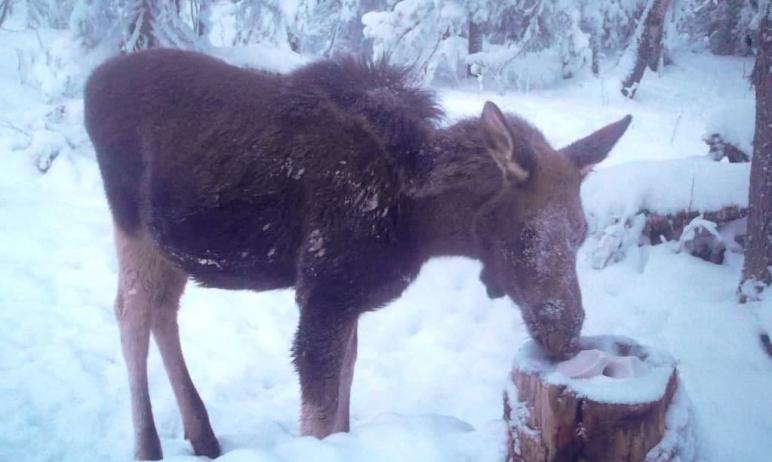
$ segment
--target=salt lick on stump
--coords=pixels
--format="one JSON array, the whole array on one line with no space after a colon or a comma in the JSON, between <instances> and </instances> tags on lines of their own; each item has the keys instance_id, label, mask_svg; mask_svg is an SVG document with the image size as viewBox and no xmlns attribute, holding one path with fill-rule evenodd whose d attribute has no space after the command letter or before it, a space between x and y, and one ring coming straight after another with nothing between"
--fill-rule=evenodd
<instances>
[{"instance_id":1,"label":"salt lick on stump","mask_svg":"<svg viewBox=\"0 0 772 462\"><path fill-rule=\"evenodd\" d=\"M598 336L581 338L580 344L582 351L572 359L559 363L548 358L543 349L532 340L524 344L517 354L504 399L504 417L508 424L508 462L677 462L687 462L693 459L692 436L689 426L689 400L679 388L675 361L669 354L639 345L633 340L621 337Z\"/></svg>"}]
</instances>

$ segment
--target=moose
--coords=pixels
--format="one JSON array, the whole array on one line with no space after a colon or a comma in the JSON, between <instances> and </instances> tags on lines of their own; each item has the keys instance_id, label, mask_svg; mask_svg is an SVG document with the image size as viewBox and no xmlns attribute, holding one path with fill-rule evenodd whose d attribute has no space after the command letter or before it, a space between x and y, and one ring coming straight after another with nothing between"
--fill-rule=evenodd
<instances>
[{"instance_id":1,"label":"moose","mask_svg":"<svg viewBox=\"0 0 772 462\"><path fill-rule=\"evenodd\" d=\"M442 125L443 114L430 92L413 83L409 71L383 62L344 57L313 62L284 75L239 68L203 54L159 48L113 58L94 70L85 87L85 124L95 150L113 220L118 264L118 287L114 306L128 375L137 459L161 459L162 454L148 391L147 360L151 332L159 350L181 412L185 435L197 455L217 457L221 449L184 361L176 318L179 302L188 278L206 287L260 291L294 287L300 316L291 354L301 383L300 433L320 438L349 429L349 398L357 349L357 320L361 313L379 308L402 294L428 259L440 256L463 256L482 261L481 279L491 297L508 296L520 308L530 334L549 354L562 358L575 354L584 314L575 266L577 251L588 231L580 199L580 184L587 171L603 160L630 124L630 115L560 150L553 149L540 132L524 120L486 101L480 117Z\"/></svg>"}]
</instances>

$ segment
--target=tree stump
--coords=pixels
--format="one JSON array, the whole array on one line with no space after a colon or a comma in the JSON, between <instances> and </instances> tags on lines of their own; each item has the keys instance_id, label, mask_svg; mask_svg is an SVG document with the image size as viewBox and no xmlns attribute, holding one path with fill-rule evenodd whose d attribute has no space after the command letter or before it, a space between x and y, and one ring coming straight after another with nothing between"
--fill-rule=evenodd
<instances>
[{"instance_id":1,"label":"tree stump","mask_svg":"<svg viewBox=\"0 0 772 462\"><path fill-rule=\"evenodd\" d=\"M600 336L581 338L582 350L598 350L616 357L634 356L641 360L647 369L637 377L613 378L606 375L608 368L602 374L589 378L570 378L556 370L556 363L546 358L544 352L532 340L525 344L518 353L504 397L504 417L508 424L508 462L690 462L694 457L693 438L689 425L689 402L683 391L679 389L675 362L669 354L638 345L633 340L621 337Z\"/></svg>"}]
</instances>

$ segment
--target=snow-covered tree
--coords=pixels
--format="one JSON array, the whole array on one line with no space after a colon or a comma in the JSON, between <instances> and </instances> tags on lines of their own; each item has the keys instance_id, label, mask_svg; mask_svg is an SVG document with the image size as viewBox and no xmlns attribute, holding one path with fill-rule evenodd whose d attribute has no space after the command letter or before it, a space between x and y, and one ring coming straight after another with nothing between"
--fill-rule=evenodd
<instances>
[{"instance_id":1,"label":"snow-covered tree","mask_svg":"<svg viewBox=\"0 0 772 462\"><path fill-rule=\"evenodd\" d=\"M383 6L387 3L381 0L301 0L297 2L286 2L279 0L240 0L237 4L236 22L237 26L236 43L267 43L279 46L289 46L292 50L305 54L320 56L328 56L342 52L360 52L364 44L361 17L366 11Z\"/></svg>"},{"instance_id":2,"label":"snow-covered tree","mask_svg":"<svg viewBox=\"0 0 772 462\"><path fill-rule=\"evenodd\" d=\"M377 56L383 56L394 62L410 66L427 82L438 80L455 81L465 75L465 59L468 47L466 36L470 11L461 4L453 1L415 0L404 0L396 3L391 9L366 13L361 19L365 26L364 35L372 41L373 53Z\"/></svg>"},{"instance_id":3,"label":"snow-covered tree","mask_svg":"<svg viewBox=\"0 0 772 462\"><path fill-rule=\"evenodd\" d=\"M79 38L86 49L92 49L105 42L109 42L117 44L117 37L120 32L117 26L119 15L114 0L79 0L74 6L73 10L69 19L70 28L76 36Z\"/></svg>"},{"instance_id":4,"label":"snow-covered tree","mask_svg":"<svg viewBox=\"0 0 772 462\"><path fill-rule=\"evenodd\" d=\"M696 43L704 43L713 53L723 55L734 54L747 55L752 53L753 31L752 22L758 10L758 0L681 0L676 2L675 8L681 17L677 27L679 32L685 34Z\"/></svg>"},{"instance_id":5,"label":"snow-covered tree","mask_svg":"<svg viewBox=\"0 0 772 462\"><path fill-rule=\"evenodd\" d=\"M612 0L605 2L590 0L511 0L507 2L495 2L479 0L454 1L432 0L401 0L388 9L368 13L363 16L366 37L373 41L374 52L417 69L426 81L455 81L466 74L465 69L498 88L521 87L545 84L560 78L569 78L588 65L597 73L601 52L618 52L629 41L644 5L643 0Z\"/></svg>"},{"instance_id":6,"label":"snow-covered tree","mask_svg":"<svg viewBox=\"0 0 772 462\"><path fill-rule=\"evenodd\" d=\"M122 51L131 52L158 46L190 49L202 47L202 41L193 27L199 27L194 21L204 21L199 15L201 0L169 1L160 2L153 0L75 0L68 20L71 29L79 37L86 48L92 48L106 43L113 44Z\"/></svg>"},{"instance_id":7,"label":"snow-covered tree","mask_svg":"<svg viewBox=\"0 0 772 462\"><path fill-rule=\"evenodd\" d=\"M412 67L425 82L455 83L476 76L485 87L502 90L548 85L590 69L595 74L602 73L601 63L611 61L631 43L649 0L466 0L244 0L0 0L0 19L14 9L20 10L31 27L71 28L86 48L105 46L129 52L155 46L183 48L200 48L206 45L209 34L216 33L222 46L259 43L312 56L323 57L346 53L386 56L393 62ZM753 36L751 20L757 9L757 0L671 0L672 7L665 23L663 43L666 49L685 39L705 44L717 52L731 48L733 53L747 52L748 38Z\"/></svg>"},{"instance_id":8,"label":"snow-covered tree","mask_svg":"<svg viewBox=\"0 0 772 462\"><path fill-rule=\"evenodd\" d=\"M672 0L650 0L640 23L639 31L636 35L633 64L622 84L621 94L633 98L647 66L654 71L658 70L663 56L663 39L665 28L665 18Z\"/></svg>"},{"instance_id":9,"label":"snow-covered tree","mask_svg":"<svg viewBox=\"0 0 772 462\"><path fill-rule=\"evenodd\" d=\"M206 37L211 29L210 18L211 12L212 0L190 0L189 4L190 18L193 29L196 35L200 37Z\"/></svg>"},{"instance_id":10,"label":"snow-covered tree","mask_svg":"<svg viewBox=\"0 0 772 462\"><path fill-rule=\"evenodd\" d=\"M117 0L119 9L124 27L124 36L122 42L123 51L129 52L158 46L187 49L196 48L199 42L198 37L191 26L183 21L180 16L180 1L157 2L152 0Z\"/></svg>"},{"instance_id":11,"label":"snow-covered tree","mask_svg":"<svg viewBox=\"0 0 772 462\"><path fill-rule=\"evenodd\" d=\"M242 0L237 4L236 25L237 30L234 44L243 44L259 42L267 42L275 44L285 44L289 41L286 17L281 6L282 2L278 0Z\"/></svg>"},{"instance_id":12,"label":"snow-covered tree","mask_svg":"<svg viewBox=\"0 0 772 462\"><path fill-rule=\"evenodd\" d=\"M29 27L37 28L43 26L55 29L67 29L69 16L72 11L75 0L25 0L25 6L27 18L26 22Z\"/></svg>"}]
</instances>

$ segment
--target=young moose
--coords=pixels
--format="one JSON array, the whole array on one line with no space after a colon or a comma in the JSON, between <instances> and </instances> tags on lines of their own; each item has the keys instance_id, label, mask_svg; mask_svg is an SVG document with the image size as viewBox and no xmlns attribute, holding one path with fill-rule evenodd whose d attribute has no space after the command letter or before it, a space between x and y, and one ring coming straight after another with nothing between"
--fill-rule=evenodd
<instances>
[{"instance_id":1,"label":"young moose","mask_svg":"<svg viewBox=\"0 0 772 462\"><path fill-rule=\"evenodd\" d=\"M424 262L435 256L458 255L480 260L484 267L481 277L491 296L508 295L521 309L531 335L550 353L562 358L574 353L584 314L574 265L577 251L587 232L579 195L583 174L605 157L630 124L630 115L559 151L552 148L540 132L515 115L504 115L494 103L487 102L479 119L464 120L444 129L435 125L442 114L429 94L410 85L404 72L384 64L368 64L349 59L316 62L285 76L240 69L201 54L159 49L120 57L97 68L85 87L86 127L95 147L115 225L119 272L115 309L129 378L137 459L157 459L163 457L151 410L146 368L150 333L155 338L181 411L185 433L197 454L214 457L221 453L205 409L183 361L176 318L179 300L189 277L207 287L261 290L294 287L301 316L292 352L302 388L301 434L321 437L349 429L349 397L356 355L358 315L393 301L414 280Z\"/></svg>"}]
</instances>

